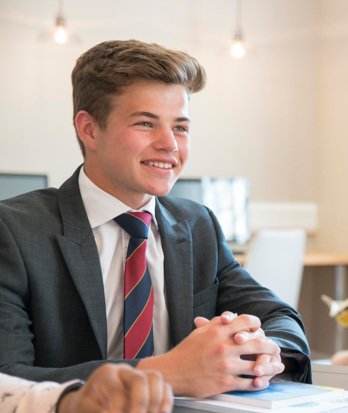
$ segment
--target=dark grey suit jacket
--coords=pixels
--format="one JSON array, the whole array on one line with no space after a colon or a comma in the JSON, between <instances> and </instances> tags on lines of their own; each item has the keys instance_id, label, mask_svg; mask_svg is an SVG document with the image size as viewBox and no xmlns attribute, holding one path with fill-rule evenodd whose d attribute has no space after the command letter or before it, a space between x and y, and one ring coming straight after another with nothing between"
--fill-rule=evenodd
<instances>
[{"instance_id":1,"label":"dark grey suit jacket","mask_svg":"<svg viewBox=\"0 0 348 413\"><path fill-rule=\"evenodd\" d=\"M0 371L35 380L51 380L62 381L78 377L85 378L99 365L106 361L107 353L107 326L103 284L99 258L94 238L79 191L78 171L59 188L32 192L0 203ZM268 290L260 286L240 267L223 238L220 227L211 211L201 205L188 201L165 197L157 199L156 212L164 254L164 274L172 344L176 345L192 331L194 317L199 315L210 318L226 310L257 315L262 321L266 334L276 340L290 360L296 360L296 370L301 380L309 380L308 347L299 315L291 308L282 302Z\"/></svg>"}]
</instances>

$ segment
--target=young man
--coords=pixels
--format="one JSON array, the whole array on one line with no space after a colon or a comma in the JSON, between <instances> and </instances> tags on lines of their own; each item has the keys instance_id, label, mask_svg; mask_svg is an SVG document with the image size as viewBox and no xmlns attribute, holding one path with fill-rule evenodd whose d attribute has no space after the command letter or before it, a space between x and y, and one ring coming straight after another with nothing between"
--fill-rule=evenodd
<instances>
[{"instance_id":1,"label":"young man","mask_svg":"<svg viewBox=\"0 0 348 413\"><path fill-rule=\"evenodd\" d=\"M172 410L173 402L171 387L164 382L160 374L153 372L144 372L122 364L117 365L106 364L96 369L86 383L76 381L69 383L60 384L52 382L44 382L38 383L6 375L0 373L0 412L5 413L48 413L52 412L61 413L100 413L111 412L124 413L128 412L141 413L168 413Z\"/></svg>"},{"instance_id":2,"label":"young man","mask_svg":"<svg viewBox=\"0 0 348 413\"><path fill-rule=\"evenodd\" d=\"M224 239L220 226L209 209L193 202L166 197L179 175L188 157L190 128L189 95L202 89L205 83L205 71L192 56L153 44L132 40L102 42L79 57L72 74L75 127L85 162L61 188L34 192L3 202L0 207L0 365L4 372L36 380L51 379L59 381L86 377L105 360L124 360L140 369L158 369L172 386L175 394L201 397L233 389L252 391L267 387L271 378L284 370L296 380L310 381L308 347L299 315L270 291L260 286L241 268ZM124 280L134 252L126 259L128 241L134 241L122 219L130 215L143 227L150 225L146 250L146 262L142 262L141 279L147 289L127 311L128 296L137 282L129 290ZM129 341L140 349L128 356ZM144 328L131 335L127 333L138 323ZM129 311L139 311L132 320L128 325ZM135 323L142 318L145 313L146 321ZM140 251L141 241L134 249Z\"/></svg>"}]
</instances>

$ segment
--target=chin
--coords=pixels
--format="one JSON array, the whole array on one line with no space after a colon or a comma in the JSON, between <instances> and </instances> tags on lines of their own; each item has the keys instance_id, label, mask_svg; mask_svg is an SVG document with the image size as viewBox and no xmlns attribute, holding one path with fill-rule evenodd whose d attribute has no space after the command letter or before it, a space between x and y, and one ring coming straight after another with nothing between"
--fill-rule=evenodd
<instances>
[{"instance_id":1,"label":"chin","mask_svg":"<svg viewBox=\"0 0 348 413\"><path fill-rule=\"evenodd\" d=\"M148 192L148 194L153 195L159 197L166 196L171 191L172 187L172 185L170 186L165 187L167 188L151 188Z\"/></svg>"}]
</instances>

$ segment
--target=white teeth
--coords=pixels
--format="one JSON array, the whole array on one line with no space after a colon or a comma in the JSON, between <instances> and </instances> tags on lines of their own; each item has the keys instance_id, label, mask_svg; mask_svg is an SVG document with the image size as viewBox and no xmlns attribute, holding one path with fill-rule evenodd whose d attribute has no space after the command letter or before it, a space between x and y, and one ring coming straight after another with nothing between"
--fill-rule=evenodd
<instances>
[{"instance_id":1,"label":"white teeth","mask_svg":"<svg viewBox=\"0 0 348 413\"><path fill-rule=\"evenodd\" d=\"M147 162L148 165L164 169L168 169L172 168L172 164L170 163L158 162L154 162L151 161Z\"/></svg>"}]
</instances>

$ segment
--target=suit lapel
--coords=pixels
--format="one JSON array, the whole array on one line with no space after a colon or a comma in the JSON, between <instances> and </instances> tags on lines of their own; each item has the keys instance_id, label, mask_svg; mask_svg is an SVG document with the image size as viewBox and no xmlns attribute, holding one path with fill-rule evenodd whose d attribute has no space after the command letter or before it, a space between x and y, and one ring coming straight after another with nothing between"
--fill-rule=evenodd
<instances>
[{"instance_id":1,"label":"suit lapel","mask_svg":"<svg viewBox=\"0 0 348 413\"><path fill-rule=\"evenodd\" d=\"M78 171L76 171L72 178L62 185L57 194L59 206L63 224L63 235L58 235L57 240L63 256L69 270L71 276L83 302L103 358L106 358L107 352L107 331L104 289L99 257L92 230L89 223L81 198L78 185Z\"/></svg>"},{"instance_id":2,"label":"suit lapel","mask_svg":"<svg viewBox=\"0 0 348 413\"><path fill-rule=\"evenodd\" d=\"M167 303L170 322L171 339L174 345L178 343L192 331L193 325L193 285L192 276L193 272L192 253L192 241L191 232L186 220L177 222L165 207L157 200L156 212L156 216L158 223L164 255L164 273Z\"/></svg>"}]
</instances>

